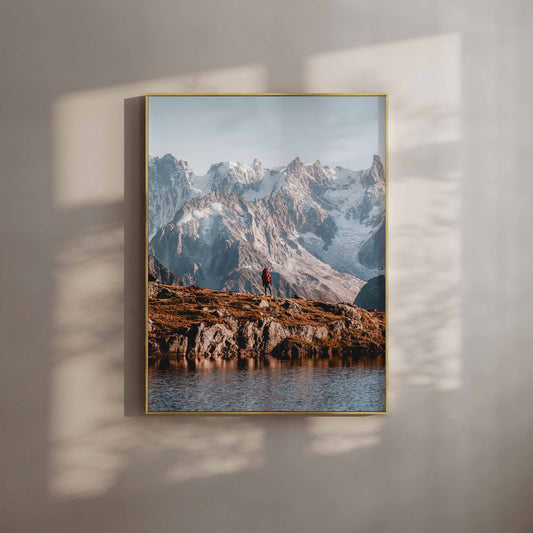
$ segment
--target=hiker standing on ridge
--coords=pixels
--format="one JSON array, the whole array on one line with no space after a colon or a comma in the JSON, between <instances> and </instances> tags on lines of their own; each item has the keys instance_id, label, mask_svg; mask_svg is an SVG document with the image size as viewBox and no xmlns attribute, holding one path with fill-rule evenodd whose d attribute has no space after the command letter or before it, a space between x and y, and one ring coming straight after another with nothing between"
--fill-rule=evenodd
<instances>
[{"instance_id":1,"label":"hiker standing on ridge","mask_svg":"<svg viewBox=\"0 0 533 533\"><path fill-rule=\"evenodd\" d=\"M271 276L269 271L268 268L264 268L262 272L262 282L265 296L267 295L267 291L270 291L270 296L273 296L271 281Z\"/></svg>"}]
</instances>

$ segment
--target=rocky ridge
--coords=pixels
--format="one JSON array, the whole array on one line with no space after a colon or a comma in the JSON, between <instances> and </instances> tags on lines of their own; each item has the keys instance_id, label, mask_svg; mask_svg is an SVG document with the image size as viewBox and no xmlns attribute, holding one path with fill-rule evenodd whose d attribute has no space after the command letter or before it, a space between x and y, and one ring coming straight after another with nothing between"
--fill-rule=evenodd
<instances>
[{"instance_id":1,"label":"rocky ridge","mask_svg":"<svg viewBox=\"0 0 533 533\"><path fill-rule=\"evenodd\" d=\"M273 359L279 360L324 359L339 359L349 364L363 360L368 360L383 365L385 354L385 320L384 313L363 310L353 305L306 300L298 298L267 298L246 294L217 291L196 287L178 287L149 282L149 319L148 324L150 365L162 366L177 362L192 366L207 361L221 362L234 360L243 361Z\"/></svg>"}]
</instances>

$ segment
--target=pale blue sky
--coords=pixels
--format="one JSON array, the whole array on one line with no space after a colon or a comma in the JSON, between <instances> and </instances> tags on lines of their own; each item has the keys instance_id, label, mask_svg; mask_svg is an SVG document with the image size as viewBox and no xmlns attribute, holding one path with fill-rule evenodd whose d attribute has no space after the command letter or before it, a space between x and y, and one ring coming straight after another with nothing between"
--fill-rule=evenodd
<instances>
[{"instance_id":1,"label":"pale blue sky","mask_svg":"<svg viewBox=\"0 0 533 533\"><path fill-rule=\"evenodd\" d=\"M149 98L149 155L161 156L169 152L179 159L187 160L196 174L205 174L212 163L223 161L237 161L250 164L256 157L268 168L285 165L298 156L307 164L319 159L324 165L341 166L356 170L370 167L373 154L378 154L384 160L385 105L384 97L242 96L213 97L209 96L158 96Z\"/></svg>"}]
</instances>

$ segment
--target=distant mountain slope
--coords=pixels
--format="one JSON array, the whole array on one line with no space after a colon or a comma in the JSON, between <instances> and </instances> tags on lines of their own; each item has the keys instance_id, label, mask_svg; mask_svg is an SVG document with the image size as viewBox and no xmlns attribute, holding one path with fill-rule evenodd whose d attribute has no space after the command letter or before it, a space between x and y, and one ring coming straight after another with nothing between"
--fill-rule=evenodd
<instances>
[{"instance_id":1,"label":"distant mountain slope","mask_svg":"<svg viewBox=\"0 0 533 533\"><path fill-rule=\"evenodd\" d=\"M386 304L386 297L385 276L381 275L371 279L364 285L354 301L354 305L368 310L372 309L378 311L385 312Z\"/></svg>"},{"instance_id":2,"label":"distant mountain slope","mask_svg":"<svg viewBox=\"0 0 533 533\"><path fill-rule=\"evenodd\" d=\"M183 286L184 284L182 279L181 279L173 273L154 257L149 254L148 257L148 281L157 281L164 284L178 286Z\"/></svg>"},{"instance_id":3,"label":"distant mountain slope","mask_svg":"<svg viewBox=\"0 0 533 533\"><path fill-rule=\"evenodd\" d=\"M295 231L294 213L287 210L285 200L280 195L255 202L248 202L234 193L212 193L187 203L176 215L175 219L156 234L150 243L150 253L157 257L188 284L219 290L243 291L258 294L262 292L261 272L264 267L272 269L272 279L275 295L292 296L296 293L300 296L328 301L341 301L352 302L364 282L354 276L338 272L312 255L295 239L289 238Z\"/></svg>"},{"instance_id":4,"label":"distant mountain slope","mask_svg":"<svg viewBox=\"0 0 533 533\"><path fill-rule=\"evenodd\" d=\"M385 266L386 245L385 240L385 223L383 220L376 231L371 234L369 238L363 243L358 252L357 257L358 261L367 268L375 270L384 270Z\"/></svg>"},{"instance_id":5,"label":"distant mountain slope","mask_svg":"<svg viewBox=\"0 0 533 533\"><path fill-rule=\"evenodd\" d=\"M149 251L187 283L210 288L254 292L261 291L260 272L265 265L273 270L273 283L279 295L290 296L295 292L305 297L333 301L353 301L364 281L383 272L379 249L375 253L378 258L370 257L372 249L360 256L359 252L366 242L368 250L372 248L371 240L384 220L385 177L382 163L376 155L369 170L355 171L338 167L333 169L320 163L305 164L297 157L285 167L266 169L257 159L250 165L231 162L213 164L205 176L195 176L187 162L168 155L150 159L149 174L151 237ZM375 238L376 246L382 245Z\"/></svg>"}]
</instances>

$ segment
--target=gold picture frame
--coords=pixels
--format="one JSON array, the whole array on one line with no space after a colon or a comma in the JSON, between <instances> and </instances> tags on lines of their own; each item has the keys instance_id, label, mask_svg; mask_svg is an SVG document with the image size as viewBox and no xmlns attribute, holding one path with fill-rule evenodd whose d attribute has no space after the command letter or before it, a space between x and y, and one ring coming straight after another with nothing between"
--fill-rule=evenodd
<instances>
[{"instance_id":1,"label":"gold picture frame","mask_svg":"<svg viewBox=\"0 0 533 533\"><path fill-rule=\"evenodd\" d=\"M145 293L144 306L145 364L145 414L152 415L270 415L356 416L375 414L389 414L389 334L388 297L389 293L388 266L388 213L389 177L388 173L389 163L388 138L388 93L215 93L145 93L145 211L144 215L145 227L145 280L144 289ZM149 301L148 292L149 280L148 271L149 243L149 156L149 116L150 98L160 97L281 97L383 97L385 105L385 129L384 133L385 145L385 162L384 166L385 182L385 214L384 218L385 238L385 349L384 363L385 371L385 410L373 411L344 411L298 410L290 411L278 410L274 411L230 410L191 410L169 411L149 410Z\"/></svg>"}]
</instances>

